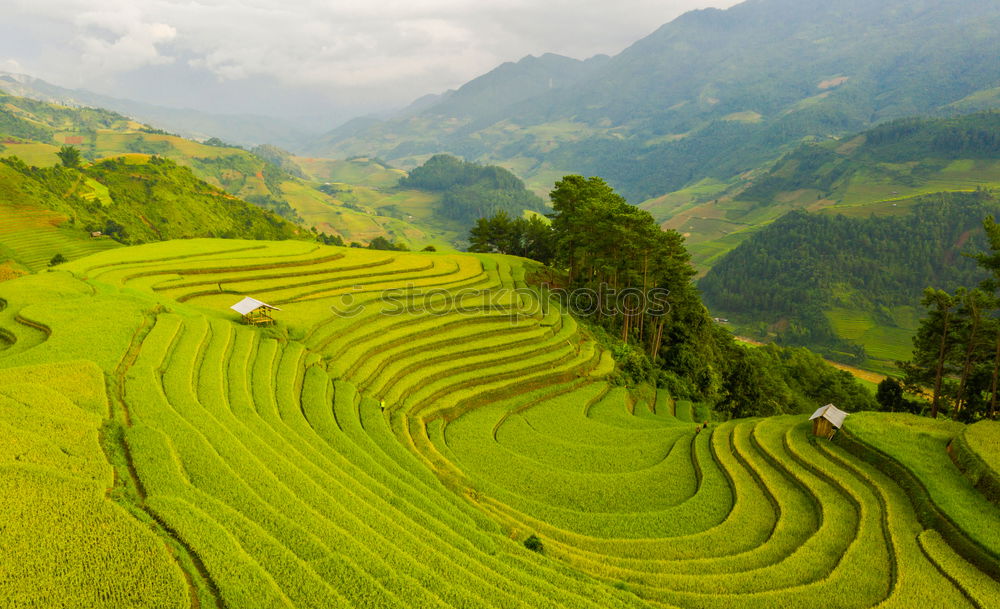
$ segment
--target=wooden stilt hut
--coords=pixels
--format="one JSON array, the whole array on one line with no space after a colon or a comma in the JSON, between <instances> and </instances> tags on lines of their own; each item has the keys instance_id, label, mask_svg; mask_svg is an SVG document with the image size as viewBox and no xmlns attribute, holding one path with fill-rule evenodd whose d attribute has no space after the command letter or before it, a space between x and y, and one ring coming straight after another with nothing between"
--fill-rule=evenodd
<instances>
[{"instance_id":1,"label":"wooden stilt hut","mask_svg":"<svg viewBox=\"0 0 1000 609\"><path fill-rule=\"evenodd\" d=\"M264 326L273 324L274 320L271 316L271 311L280 311L280 308L268 304L250 297L247 297L229 308L241 314L243 323L255 326Z\"/></svg>"},{"instance_id":2,"label":"wooden stilt hut","mask_svg":"<svg viewBox=\"0 0 1000 609\"><path fill-rule=\"evenodd\" d=\"M827 404L816 411L810 418L813 424L813 432L816 437L832 438L835 433L843 424L844 420L849 414L837 408L832 404Z\"/></svg>"}]
</instances>

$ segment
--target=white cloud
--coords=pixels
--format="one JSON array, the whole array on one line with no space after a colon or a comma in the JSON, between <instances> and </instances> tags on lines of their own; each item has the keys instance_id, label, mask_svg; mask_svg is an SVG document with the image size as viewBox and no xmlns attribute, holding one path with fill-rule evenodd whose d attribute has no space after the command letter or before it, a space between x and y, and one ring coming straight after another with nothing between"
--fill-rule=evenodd
<instances>
[{"instance_id":1,"label":"white cloud","mask_svg":"<svg viewBox=\"0 0 1000 609\"><path fill-rule=\"evenodd\" d=\"M582 58L598 53L614 53L686 10L702 6L730 6L738 0L621 0L617 2L562 0L288 0L13 0L15 10L4 17L11 22L40 20L67 34L54 40L38 40L39 50L31 67L48 74L64 74L81 82L106 81L134 70L182 60L192 70L206 70L222 81L261 77L272 78L285 85L378 96L397 103L459 85L505 61L516 60L528 54L554 52Z\"/></svg>"},{"instance_id":2,"label":"white cloud","mask_svg":"<svg viewBox=\"0 0 1000 609\"><path fill-rule=\"evenodd\" d=\"M9 58L0 59L0 71L13 73L17 74L22 73L23 69L20 63L16 60Z\"/></svg>"},{"instance_id":3,"label":"white cloud","mask_svg":"<svg viewBox=\"0 0 1000 609\"><path fill-rule=\"evenodd\" d=\"M16 0L13 15L9 15L9 20L14 23L19 19L41 19L68 29L69 35L49 41L39 42L50 47L44 53L51 57L61 56L78 75L89 74L98 78L147 66L168 63L173 58L161 52L161 45L170 42L176 35L176 29L169 24L149 18L144 2L133 2L129 0L102 0L98 2L89 2L82 0L53 0L44 2Z\"/></svg>"}]
</instances>

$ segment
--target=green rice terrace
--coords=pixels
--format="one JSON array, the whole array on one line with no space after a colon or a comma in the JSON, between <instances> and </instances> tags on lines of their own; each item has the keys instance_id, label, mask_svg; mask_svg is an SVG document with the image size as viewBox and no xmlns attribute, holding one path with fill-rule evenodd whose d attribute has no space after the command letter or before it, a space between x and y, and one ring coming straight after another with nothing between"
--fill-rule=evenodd
<instances>
[{"instance_id":1,"label":"green rice terrace","mask_svg":"<svg viewBox=\"0 0 1000 609\"><path fill-rule=\"evenodd\" d=\"M806 414L702 424L708 408L648 389L611 383L615 360L579 322L530 284L534 262L497 255L408 253L329 247L312 243L190 239L99 251L48 271L0 282L0 607L301 608L832 608L1000 608L1000 508L996 499L998 425L962 424L886 414L853 414L833 442L814 438ZM229 307L248 295L276 307L273 327L249 327Z\"/></svg>"}]
</instances>

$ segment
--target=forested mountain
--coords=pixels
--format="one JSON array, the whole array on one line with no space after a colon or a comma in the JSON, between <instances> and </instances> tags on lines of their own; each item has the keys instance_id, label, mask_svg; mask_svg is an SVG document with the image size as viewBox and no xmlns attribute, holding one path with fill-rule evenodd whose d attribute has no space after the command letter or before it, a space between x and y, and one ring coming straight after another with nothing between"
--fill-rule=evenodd
<instances>
[{"instance_id":1,"label":"forested mountain","mask_svg":"<svg viewBox=\"0 0 1000 609\"><path fill-rule=\"evenodd\" d=\"M435 155L420 167L416 168L398 182L400 187L443 193L442 216L470 225L480 218L491 216L502 211L518 217L526 210L543 211L546 205L539 197L526 189L523 181L504 168L470 163L449 155Z\"/></svg>"},{"instance_id":2,"label":"forested mountain","mask_svg":"<svg viewBox=\"0 0 1000 609\"><path fill-rule=\"evenodd\" d=\"M902 335L895 355L905 360L915 322L914 313L928 285L950 290L962 285L974 285L986 275L965 253L984 249L987 243L981 226L985 216L1000 213L1000 197L986 190L970 193L945 193L919 198L907 214L858 218L835 214L792 212L759 231L720 260L699 283L706 302L717 315L728 315L744 329L774 335L782 342L809 346L835 356L854 355L854 361L865 361L864 344L891 341L894 328ZM851 332L866 323L883 328L880 335L869 340ZM887 358L881 343L869 355Z\"/></svg>"},{"instance_id":3,"label":"forested mountain","mask_svg":"<svg viewBox=\"0 0 1000 609\"><path fill-rule=\"evenodd\" d=\"M454 102L458 94L446 96L431 106L387 121L353 125L351 131L331 134L317 143L314 150L329 154L371 153L405 163L415 155L446 151L475 160L510 163L540 185L557 173L602 174L633 202L673 191L707 176L725 180L778 156L781 150L809 137L822 139L860 130L872 124L919 114L949 113L994 107L1000 100L1000 5L972 0L891 0L876 3L857 0L750 0L727 10L706 9L685 14L612 58L596 62L567 83L552 83L528 61L504 68L519 75L503 82L517 91L493 96L515 101L518 91L543 91L504 108L499 115L495 104L485 104L480 111Z\"/></svg>"}]
</instances>

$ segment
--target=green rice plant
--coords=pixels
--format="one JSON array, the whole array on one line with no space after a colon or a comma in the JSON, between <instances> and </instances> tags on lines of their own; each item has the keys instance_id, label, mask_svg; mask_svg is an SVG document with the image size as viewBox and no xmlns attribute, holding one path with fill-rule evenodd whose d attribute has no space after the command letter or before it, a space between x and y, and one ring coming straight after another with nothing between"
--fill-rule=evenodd
<instances>
[{"instance_id":1,"label":"green rice plant","mask_svg":"<svg viewBox=\"0 0 1000 609\"><path fill-rule=\"evenodd\" d=\"M342 263L343 255L339 258L335 258L329 262L315 265L319 267L308 270L297 269L293 271L271 272L264 274L251 272L247 277L244 273L222 272L216 275L201 276L196 280L187 280L183 276L175 280L162 281L151 288L156 292L173 291L185 294L182 290L190 288L208 286L224 283L230 288L243 288L245 283L253 283L243 291L250 291L270 287L266 282L278 282L292 278L332 275L345 276L348 272L366 269L374 269L393 264L396 260L390 256L368 260L358 261L351 255L351 263Z\"/></svg>"},{"instance_id":2,"label":"green rice plant","mask_svg":"<svg viewBox=\"0 0 1000 609\"><path fill-rule=\"evenodd\" d=\"M854 440L874 449L881 465L900 467L902 476L909 475L912 482L908 488L925 520L940 520L940 526L947 528L953 527L959 535L964 536L983 551L995 568L1000 556L1000 528L993 525L1000 517L1000 508L990 502L974 488L950 459L947 450L948 443L964 428L961 424L935 420L912 415L858 413L847 418L844 428L844 442ZM962 543L957 537L950 537L949 542ZM990 568L990 564L983 564L979 568ZM934 516L933 511L937 511L941 517Z\"/></svg>"},{"instance_id":3,"label":"green rice plant","mask_svg":"<svg viewBox=\"0 0 1000 609\"><path fill-rule=\"evenodd\" d=\"M1000 507L1000 422L985 420L966 427L954 438L949 446L949 450L955 463L978 490L989 500Z\"/></svg>"},{"instance_id":4,"label":"green rice plant","mask_svg":"<svg viewBox=\"0 0 1000 609\"><path fill-rule=\"evenodd\" d=\"M103 415L107 414L108 402L102 370L93 362L88 360L74 360L62 362L0 369L0 391L8 393L15 390L17 384L29 384L43 387L50 391L55 391L65 396L72 396L75 405L93 414Z\"/></svg>"},{"instance_id":5,"label":"green rice plant","mask_svg":"<svg viewBox=\"0 0 1000 609\"><path fill-rule=\"evenodd\" d=\"M277 303L301 301L334 296L343 290L374 292L384 292L392 290L408 290L418 288L430 288L455 284L459 281L481 277L481 267L475 260L468 257L456 257L452 259L444 257L417 258L412 257L406 258L400 257L397 264L413 261L414 266L399 273L391 274L384 278L374 277L355 280L348 286L321 287L313 289L290 288L272 291L271 296Z\"/></svg>"},{"instance_id":6,"label":"green rice plant","mask_svg":"<svg viewBox=\"0 0 1000 609\"><path fill-rule=\"evenodd\" d=\"M676 400L674 404L675 409L674 414L677 419L684 422L694 422L693 413L693 402L686 400Z\"/></svg>"},{"instance_id":7,"label":"green rice plant","mask_svg":"<svg viewBox=\"0 0 1000 609\"><path fill-rule=\"evenodd\" d=\"M824 510L824 518L818 531L779 566L751 571L719 580L713 585L695 586L693 581L689 592L661 591L662 598L677 603L687 603L696 597L702 606L729 607L738 598L742 606L772 606L779 602L784 606L814 606L816 594L820 594L828 606L849 606L876 603L887 595L889 575L880 511L866 498L872 491L857 481L841 477L831 471L827 463L818 468L806 437L806 426L797 426L782 435L782 442L794 461L804 467L798 474L801 480L811 487ZM853 582L848 596L843 591L848 582ZM774 426L781 425L781 419L771 419Z\"/></svg>"},{"instance_id":8,"label":"green rice plant","mask_svg":"<svg viewBox=\"0 0 1000 609\"><path fill-rule=\"evenodd\" d=\"M551 329L541 327L526 321L512 323L509 318L477 317L469 319L442 320L445 325L427 326L419 332L391 335L391 342L384 342L371 346L359 360L357 365L347 370L344 375L358 379L358 383L371 393L377 395L385 388L415 374L419 374L422 368L448 361L496 350L507 350L527 347L551 337Z\"/></svg>"},{"instance_id":9,"label":"green rice plant","mask_svg":"<svg viewBox=\"0 0 1000 609\"><path fill-rule=\"evenodd\" d=\"M111 485L107 462L80 459L81 448L96 441L95 426L109 411L103 376L109 374L112 402L122 397L127 414L124 437L144 508L197 559L219 600L229 607L637 607L641 606L756 607L829 607L991 606L993 588L926 534L903 489L875 467L831 443L812 441L802 417L727 422L702 430L675 417L668 393L611 387L597 379L615 362L560 308L541 309L535 291L509 292L496 301L479 294L462 314L450 309L469 287L497 289L525 285L526 264L510 257L400 254L288 244L194 240L101 253L56 272L5 284L3 316L15 311L45 327L51 336L2 360L6 365L41 363L52 366L0 371L0 427L19 430L14 442L0 446L0 461L30 454L36 468ZM276 330L242 328L232 323L232 297L218 290L238 289L285 300ZM394 316L379 291L410 283L404 302L444 307ZM361 312L349 318L330 309L350 292ZM679 418L703 420L703 406L677 403ZM545 555L534 554L519 543L533 533L544 541ZM48 396L73 391L84 410ZM52 403L46 412L25 411L19 403ZM54 424L64 433L63 445L49 442ZM108 338L91 357L95 335Z\"/></svg>"},{"instance_id":10,"label":"green rice plant","mask_svg":"<svg viewBox=\"0 0 1000 609\"><path fill-rule=\"evenodd\" d=\"M85 413L75 404L66 399L62 393L43 385L28 383L6 383L0 386L0 423L6 431L6 440L0 448L0 462L18 463L51 470L63 475L77 477L107 488L114 483L107 464L94 449L99 443L98 431L100 420L91 413Z\"/></svg>"},{"instance_id":11,"label":"green rice plant","mask_svg":"<svg viewBox=\"0 0 1000 609\"><path fill-rule=\"evenodd\" d=\"M850 470L852 474L872 487L878 495L884 516L883 524L891 545L893 570L889 598L881 605L887 607L908 607L938 604L946 606L961 607L967 604L962 592L929 561L917 542L917 538L923 530L902 488L872 465L853 457L835 445L823 442L816 444L828 457Z\"/></svg>"},{"instance_id":12,"label":"green rice plant","mask_svg":"<svg viewBox=\"0 0 1000 609\"><path fill-rule=\"evenodd\" d=\"M357 365L346 370L346 375L359 379L359 384L376 395L378 388L394 384L425 367L468 356L480 355L484 352L530 346L548 338L563 328L563 316L551 311L539 322L526 318L512 319L508 316L467 315L462 314L428 318L386 330L381 339L356 357Z\"/></svg>"},{"instance_id":13,"label":"green rice plant","mask_svg":"<svg viewBox=\"0 0 1000 609\"><path fill-rule=\"evenodd\" d=\"M46 468L4 464L0 468L0 525L4 530L4 577L0 587L0 607L47 607L58 606L78 608L131 606L187 608L189 599L183 576L164 547L149 530L138 523L128 513L105 497L105 488L79 478L64 476Z\"/></svg>"},{"instance_id":14,"label":"green rice plant","mask_svg":"<svg viewBox=\"0 0 1000 609\"><path fill-rule=\"evenodd\" d=\"M1000 604L1000 583L996 580L978 570L975 566L967 562L952 549L937 531L930 529L919 533L919 544L929 560L968 598L977 609L983 609ZM934 592L928 590L926 596L927 600L932 599L940 588L935 588Z\"/></svg>"},{"instance_id":15,"label":"green rice plant","mask_svg":"<svg viewBox=\"0 0 1000 609\"><path fill-rule=\"evenodd\" d=\"M281 527L268 526L268 520L276 519L276 514L269 516L270 510L252 500L258 494L241 483L237 474L238 470L232 470L231 466L238 466L238 462L231 457L225 462L230 465L221 467L199 467L199 458L182 444L177 436L173 436L173 444L178 450L179 459L184 463L184 467L194 485L238 508L244 517L255 524L246 530L247 539L255 543L264 557L274 562L275 568L280 568L284 578L292 577L301 581L299 585L308 593L319 598L334 598L329 591L323 592L324 587L310 582L309 570L295 566L295 559L288 558L287 550L274 545L270 539L285 540L286 547L306 549L302 544L309 539L295 532L299 527L286 521ZM229 518L239 513L219 503L209 502L214 511ZM261 525L268 527L274 537L260 537ZM232 450L216 442L215 447L226 449L221 456L228 454L235 456ZM217 472L226 470L233 472L227 477L219 477ZM257 468L256 477L265 474L266 468ZM196 504L206 506L203 496ZM171 403L175 405L182 401L174 399ZM244 479L254 485L255 481ZM179 429L176 425L169 429ZM218 481L211 481L214 476ZM258 492L262 487L256 486Z\"/></svg>"},{"instance_id":16,"label":"green rice plant","mask_svg":"<svg viewBox=\"0 0 1000 609\"><path fill-rule=\"evenodd\" d=\"M115 476L102 452L98 437L101 417L73 403L67 396L73 396L72 385L62 387L63 393L45 385L30 383L1 383L0 388L0 425L5 439L0 448L0 527L4 532L0 607L143 607L188 607L189 597L182 573L155 535L105 496ZM44 380L52 370L33 371L23 368L17 370L24 379Z\"/></svg>"},{"instance_id":17,"label":"green rice plant","mask_svg":"<svg viewBox=\"0 0 1000 609\"><path fill-rule=\"evenodd\" d=\"M569 437L541 434L519 413L505 418L494 425L494 436L496 441L507 449L550 467L581 473L610 474L627 474L641 471L646 475L666 474L662 470L684 465L671 462L670 457L684 451L674 451L682 432L634 441L622 446L614 447L579 444ZM673 494L680 490L674 485L668 485L667 492ZM563 423L568 427L573 423L569 416Z\"/></svg>"},{"instance_id":18,"label":"green rice plant","mask_svg":"<svg viewBox=\"0 0 1000 609\"><path fill-rule=\"evenodd\" d=\"M624 540L610 540L597 547L592 539L585 544L591 549L583 551L579 540L568 540L566 545L548 544L554 554L585 571L616 581L629 581L650 573L699 574L728 571L737 572L751 566L760 546L773 538L778 512L761 508L760 503L767 503L765 496L766 490L735 458L732 442L732 423L728 423L713 434L713 452L729 478L736 500L728 517L719 525L689 536L628 541ZM752 423L744 423L742 427L752 426ZM726 557L713 558L718 554Z\"/></svg>"},{"instance_id":19,"label":"green rice plant","mask_svg":"<svg viewBox=\"0 0 1000 609\"><path fill-rule=\"evenodd\" d=\"M288 300L289 294L307 288L323 291L330 291L349 288L354 291L358 286L376 284L381 281L394 280L409 273L411 277L419 277L432 268L430 263L423 262L406 266L389 263L384 269L380 266L352 265L356 268L360 266L361 270L356 272L348 272L341 269L322 269L304 272L292 277L280 277L276 279L260 279L254 276L243 277L229 273L212 276L214 280L207 285L214 285L215 289L192 290L189 286L178 287L170 285L158 284L155 288L173 294L179 301L184 302L221 291L233 293L255 294L278 303Z\"/></svg>"},{"instance_id":20,"label":"green rice plant","mask_svg":"<svg viewBox=\"0 0 1000 609\"><path fill-rule=\"evenodd\" d=\"M77 259L98 252L120 247L118 243L110 239L95 239L82 230L77 230L64 225L68 218L63 215L41 208L26 206L0 205L0 242L5 253L5 257L9 257L34 272L44 270L51 259L59 253L68 259Z\"/></svg>"},{"instance_id":21,"label":"green rice plant","mask_svg":"<svg viewBox=\"0 0 1000 609\"><path fill-rule=\"evenodd\" d=\"M633 416L635 408L627 388L618 387L613 389L606 395L590 406L586 413L589 418L607 425L623 427L627 429L660 429L673 426L673 422L668 422L655 418L646 418Z\"/></svg>"},{"instance_id":22,"label":"green rice plant","mask_svg":"<svg viewBox=\"0 0 1000 609\"><path fill-rule=\"evenodd\" d=\"M86 260L70 262L66 265L67 269L93 279L99 278L105 282L105 272L114 271L119 276L130 268L154 268L180 264L205 265L207 260L230 261L245 258L281 257L307 255L320 249L316 244L295 241L273 242L209 239L199 239L157 242L130 247L126 249L99 253L89 256Z\"/></svg>"},{"instance_id":23,"label":"green rice plant","mask_svg":"<svg viewBox=\"0 0 1000 609\"><path fill-rule=\"evenodd\" d=\"M297 248L284 255L279 254L285 248L279 248L284 242L273 245L269 244L262 249L247 248L244 254L222 254L210 253L198 258L196 249L192 256L179 260L138 264L118 264L96 271L101 282L117 285L128 285L134 289L147 290L162 286L168 288L171 283L182 282L193 277L201 279L221 278L241 273L264 273L273 268L300 268L309 269L339 259L340 255L337 251L318 251L316 246L295 242Z\"/></svg>"},{"instance_id":24,"label":"green rice plant","mask_svg":"<svg viewBox=\"0 0 1000 609\"><path fill-rule=\"evenodd\" d=\"M717 468L712 467L707 435L696 441L693 453L698 462L706 465L702 471L701 483L695 495L679 505L653 510L634 512L595 512L568 491L550 488L548 484L535 486L529 483L534 473L510 465L522 463L508 452L499 453L490 442L477 439L474 428L489 434L491 416L485 407L468 412L448 425L445 438L459 460L462 470L471 476L478 487L509 506L535 518L540 526L536 529L547 538L552 527L597 537L659 537L688 534L713 526L724 519L728 511L729 488L724 476ZM615 496L626 497L629 491L623 488ZM478 443L476 450L469 450Z\"/></svg>"},{"instance_id":25,"label":"green rice plant","mask_svg":"<svg viewBox=\"0 0 1000 609\"><path fill-rule=\"evenodd\" d=\"M181 350L183 343L183 339L178 344L178 346L170 357L171 361L171 367L173 367L177 357ZM244 381L237 379L235 383L236 387L240 387L244 386ZM232 382L233 378L231 374L231 386L232 388ZM206 353L206 362L209 359ZM261 353L260 349L257 354ZM169 374L169 367L168 372Z\"/></svg>"},{"instance_id":26,"label":"green rice plant","mask_svg":"<svg viewBox=\"0 0 1000 609\"><path fill-rule=\"evenodd\" d=\"M521 360L520 364L508 361L502 365L493 366L485 371L468 367L460 373L427 385L407 396L403 407L411 415L420 414L425 417L454 408L462 409L464 405L473 404L483 396L502 396L515 395L536 384L560 380L564 382L576 377L585 376L588 369L594 365L599 355L594 349L593 343L583 343L578 353L573 347Z\"/></svg>"},{"instance_id":27,"label":"green rice plant","mask_svg":"<svg viewBox=\"0 0 1000 609\"><path fill-rule=\"evenodd\" d=\"M517 343L504 345L495 339L484 341L486 348L465 351L464 358L453 352L454 358L435 359L425 365L418 364L408 369L409 373L404 377L398 377L389 386L384 398L391 403L401 401L404 396L415 403L442 384L454 382L471 374L478 375L494 374L513 367L529 372L533 366L545 365L559 357L570 357L583 354L584 348L579 351L568 341L572 334L571 329L567 327L551 338L531 344Z\"/></svg>"}]
</instances>

